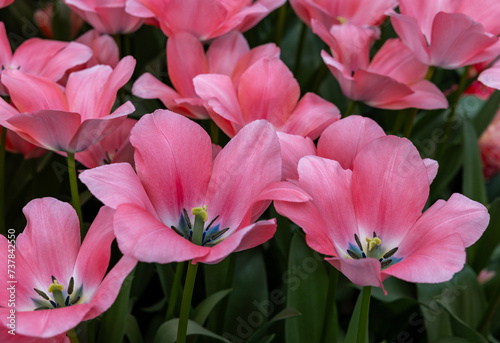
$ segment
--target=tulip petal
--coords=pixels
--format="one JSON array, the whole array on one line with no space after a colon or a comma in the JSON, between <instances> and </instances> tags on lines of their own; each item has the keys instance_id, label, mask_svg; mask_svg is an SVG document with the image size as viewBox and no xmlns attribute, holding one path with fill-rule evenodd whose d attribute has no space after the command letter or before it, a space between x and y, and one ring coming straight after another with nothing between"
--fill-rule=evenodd
<instances>
[{"instance_id":1,"label":"tulip petal","mask_svg":"<svg viewBox=\"0 0 500 343\"><path fill-rule=\"evenodd\" d=\"M381 265L377 259L371 258L356 259L342 258L327 258L325 259L343 274L353 283L359 286L373 286L382 288L387 295L382 283L382 276L380 271Z\"/></svg>"},{"instance_id":2,"label":"tulip petal","mask_svg":"<svg viewBox=\"0 0 500 343\"><path fill-rule=\"evenodd\" d=\"M88 61L93 55L93 51L85 45L74 42L70 42L56 54L45 64L40 72L40 75L44 76L54 81L60 80L68 70L76 66L81 65ZM31 59L35 55L40 55L44 53L38 49L29 55ZM24 65L22 65L21 69Z\"/></svg>"},{"instance_id":3,"label":"tulip petal","mask_svg":"<svg viewBox=\"0 0 500 343\"><path fill-rule=\"evenodd\" d=\"M250 51L249 45L243 35L237 31L232 31L214 40L210 45L206 53L208 64L208 69L210 73L218 74L231 75L238 62L246 53Z\"/></svg>"},{"instance_id":4,"label":"tulip petal","mask_svg":"<svg viewBox=\"0 0 500 343\"><path fill-rule=\"evenodd\" d=\"M428 45L425 38L420 29L416 18L410 16L394 13L391 16L391 23L398 36L410 50L414 53L418 60L427 65L431 65ZM430 40L431 36L427 36L427 39Z\"/></svg>"},{"instance_id":5,"label":"tulip petal","mask_svg":"<svg viewBox=\"0 0 500 343\"><path fill-rule=\"evenodd\" d=\"M280 144L282 160L282 180L298 180L298 174L297 170L299 161L302 157L309 155L316 155L316 148L313 141L309 138L285 133L281 132L277 132Z\"/></svg>"},{"instance_id":6,"label":"tulip petal","mask_svg":"<svg viewBox=\"0 0 500 343\"><path fill-rule=\"evenodd\" d=\"M368 143L377 138L385 136L385 132L376 122L369 118L353 115L340 120L326 128L318 141L318 156L338 161L343 169L352 169L353 161L356 156Z\"/></svg>"}]
</instances>

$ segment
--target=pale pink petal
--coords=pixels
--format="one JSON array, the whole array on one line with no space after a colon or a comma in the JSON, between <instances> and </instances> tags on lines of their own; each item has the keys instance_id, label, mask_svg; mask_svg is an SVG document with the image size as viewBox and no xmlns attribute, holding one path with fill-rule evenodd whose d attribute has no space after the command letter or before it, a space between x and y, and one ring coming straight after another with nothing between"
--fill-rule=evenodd
<instances>
[{"instance_id":1,"label":"pale pink petal","mask_svg":"<svg viewBox=\"0 0 500 343\"><path fill-rule=\"evenodd\" d=\"M336 106L313 93L306 93L300 100L291 115L282 127L277 129L286 133L288 133L308 137L314 140L317 139L324 129L334 122L340 119L340 112Z\"/></svg>"},{"instance_id":2,"label":"pale pink petal","mask_svg":"<svg viewBox=\"0 0 500 343\"><path fill-rule=\"evenodd\" d=\"M210 248L196 245L178 234L172 229L159 221L148 212L142 208L134 204L121 204L117 209L114 219L114 228L119 248L125 255L130 256L144 262L166 263L187 261L207 255L210 251ZM175 222L175 227L179 224Z\"/></svg>"},{"instance_id":3,"label":"pale pink petal","mask_svg":"<svg viewBox=\"0 0 500 343\"><path fill-rule=\"evenodd\" d=\"M14 128L6 121L9 119L18 114L19 114L19 111L0 97L0 125L12 130Z\"/></svg>"},{"instance_id":4,"label":"pale pink petal","mask_svg":"<svg viewBox=\"0 0 500 343\"><path fill-rule=\"evenodd\" d=\"M139 17L147 18L151 18L156 16L155 12L154 12L147 6L147 2L139 0L127 0L126 3L126 12Z\"/></svg>"},{"instance_id":5,"label":"pale pink petal","mask_svg":"<svg viewBox=\"0 0 500 343\"><path fill-rule=\"evenodd\" d=\"M2 83L7 87L10 96L13 103L20 112L33 112L39 110L55 110L68 111L68 104L65 95L56 83L46 78L34 75L30 75L14 69L7 69L1 75Z\"/></svg>"},{"instance_id":6,"label":"pale pink petal","mask_svg":"<svg viewBox=\"0 0 500 343\"><path fill-rule=\"evenodd\" d=\"M212 167L212 148L210 137L199 125L184 117L166 110L157 110L152 114L148 114L142 117L132 130L130 140L135 149L135 158L136 170L161 220L168 225L176 225L184 209L189 211L194 207L202 206Z\"/></svg>"},{"instance_id":7,"label":"pale pink petal","mask_svg":"<svg viewBox=\"0 0 500 343\"><path fill-rule=\"evenodd\" d=\"M90 303L93 307L87 313L83 319L84 321L95 318L106 311L114 303L123 283L128 282L129 283L133 281L127 277L138 262L135 258L124 256L117 263L106 276L98 288Z\"/></svg>"},{"instance_id":8,"label":"pale pink petal","mask_svg":"<svg viewBox=\"0 0 500 343\"><path fill-rule=\"evenodd\" d=\"M27 220L26 230L17 237L17 249L22 255L26 263L30 266L34 276L42 283L44 291L52 283L51 276L55 277L62 285L68 285L80 246L80 231L78 218L75 211L70 204L51 198L33 199L23 210Z\"/></svg>"},{"instance_id":9,"label":"pale pink petal","mask_svg":"<svg viewBox=\"0 0 500 343\"><path fill-rule=\"evenodd\" d=\"M496 62L492 67L485 70L479 75L478 80L485 85L496 89L500 89L500 62Z\"/></svg>"},{"instance_id":10,"label":"pale pink petal","mask_svg":"<svg viewBox=\"0 0 500 343\"><path fill-rule=\"evenodd\" d=\"M443 109L448 108L448 102L444 94L440 91L438 87L431 82L426 80L422 80L410 86L410 88L414 92L399 99L396 99L384 104L378 104L378 107L388 109L418 108L421 109Z\"/></svg>"},{"instance_id":11,"label":"pale pink petal","mask_svg":"<svg viewBox=\"0 0 500 343\"><path fill-rule=\"evenodd\" d=\"M427 169L429 180L429 184L431 184L435 178L438 172L439 165L438 162L432 159L428 158L424 159L423 160L423 161Z\"/></svg>"},{"instance_id":12,"label":"pale pink petal","mask_svg":"<svg viewBox=\"0 0 500 343\"><path fill-rule=\"evenodd\" d=\"M298 174L297 169L299 161L302 157L309 155L316 155L316 148L313 141L309 138L285 133L281 132L277 132L280 144L282 160L282 180L298 180Z\"/></svg>"},{"instance_id":13,"label":"pale pink petal","mask_svg":"<svg viewBox=\"0 0 500 343\"><path fill-rule=\"evenodd\" d=\"M108 35L102 35L93 40L91 47L98 64L104 64L109 65L114 68L119 62L119 49L116 43L112 37Z\"/></svg>"},{"instance_id":14,"label":"pale pink petal","mask_svg":"<svg viewBox=\"0 0 500 343\"><path fill-rule=\"evenodd\" d=\"M241 251L249 249L264 243L273 237L276 230L276 219L270 219L272 220L259 221L246 227L240 229L233 233L215 246L211 247L209 253L205 256L196 259L195 262L210 263L217 263L233 252Z\"/></svg>"},{"instance_id":15,"label":"pale pink petal","mask_svg":"<svg viewBox=\"0 0 500 343\"><path fill-rule=\"evenodd\" d=\"M15 68L19 68L24 72L31 74L40 75L41 71L57 53L63 50L69 43L53 40L47 40L39 38L31 38L22 43L16 50L13 55L10 67ZM88 55L87 60L91 57ZM51 81L57 81L56 79Z\"/></svg>"},{"instance_id":16,"label":"pale pink petal","mask_svg":"<svg viewBox=\"0 0 500 343\"><path fill-rule=\"evenodd\" d=\"M353 283L359 286L373 286L382 288L386 294L386 292L382 283L383 279L380 271L381 265L377 259L371 258L355 259L338 257L340 258L325 258L330 263L343 274Z\"/></svg>"},{"instance_id":17,"label":"pale pink petal","mask_svg":"<svg viewBox=\"0 0 500 343\"><path fill-rule=\"evenodd\" d=\"M267 58L271 59L275 58L279 58L280 54L280 49L273 43L268 43L268 44L257 46L241 57L233 71L231 76L235 89L239 88L238 87L241 76L249 67L258 61L263 58Z\"/></svg>"},{"instance_id":18,"label":"pale pink petal","mask_svg":"<svg viewBox=\"0 0 500 343\"><path fill-rule=\"evenodd\" d=\"M391 16L391 23L399 37L405 44L414 53L418 60L427 65L431 64L428 45L421 31L415 18L405 15L393 13ZM430 35L428 35L426 40L430 41Z\"/></svg>"},{"instance_id":19,"label":"pale pink petal","mask_svg":"<svg viewBox=\"0 0 500 343\"><path fill-rule=\"evenodd\" d=\"M49 150L58 151L73 151L71 144L72 139L80 127L81 119L79 113L51 110L44 110L31 113L22 113L15 116L8 120L9 123L21 137L34 144Z\"/></svg>"},{"instance_id":20,"label":"pale pink petal","mask_svg":"<svg viewBox=\"0 0 500 343\"><path fill-rule=\"evenodd\" d=\"M85 45L74 42L70 42L67 46L62 49L49 60L46 65L44 65L39 74L48 78L54 81L60 80L64 75L66 71L76 66L81 65L88 61L93 56L93 51ZM42 54L43 52L38 51L33 54ZM23 70L23 65L21 65L21 69Z\"/></svg>"},{"instance_id":21,"label":"pale pink petal","mask_svg":"<svg viewBox=\"0 0 500 343\"><path fill-rule=\"evenodd\" d=\"M372 236L373 231L379 236L384 246L397 246L407 232L420 216L429 194L429 178L426 167L417 150L409 140L392 136L387 136L376 139L369 143L358 153L353 163L352 190L361 241Z\"/></svg>"},{"instance_id":22,"label":"pale pink petal","mask_svg":"<svg viewBox=\"0 0 500 343\"><path fill-rule=\"evenodd\" d=\"M481 23L484 27L486 31L496 36L500 35L500 24L498 20L498 16L500 13L500 3L495 0L483 0L481 3L482 6L477 6L477 4L472 1L461 1L460 6L460 12L465 14L472 18L475 21Z\"/></svg>"},{"instance_id":23,"label":"pale pink petal","mask_svg":"<svg viewBox=\"0 0 500 343\"><path fill-rule=\"evenodd\" d=\"M179 32L170 37L167 42L167 53L168 71L171 82L182 97L196 97L192 80L196 75L207 73L209 70L208 64L203 47L199 40L194 36L186 32Z\"/></svg>"},{"instance_id":24,"label":"pale pink petal","mask_svg":"<svg viewBox=\"0 0 500 343\"><path fill-rule=\"evenodd\" d=\"M493 57L488 55L484 56L484 59L476 58L482 51L497 42L498 38L484 32L483 26L479 23L475 22L469 17L460 13L446 13L440 12L435 16L432 32L432 37L430 45L431 62L433 66L438 66L449 69L454 69L474 63L484 62ZM498 49L496 55L500 52Z\"/></svg>"},{"instance_id":25,"label":"pale pink petal","mask_svg":"<svg viewBox=\"0 0 500 343\"><path fill-rule=\"evenodd\" d=\"M101 282L108 268L110 260L111 244L115 237L113 229L113 220L114 210L109 207L104 206L100 210L89 229L79 251L74 267L73 275L76 288L83 284L85 297L91 297Z\"/></svg>"},{"instance_id":26,"label":"pale pink petal","mask_svg":"<svg viewBox=\"0 0 500 343\"><path fill-rule=\"evenodd\" d=\"M235 68L238 62L246 53L250 51L249 45L243 35L237 31L232 31L214 40L211 44L206 53L208 64L208 69L210 73L218 74L222 74L230 76Z\"/></svg>"},{"instance_id":27,"label":"pale pink petal","mask_svg":"<svg viewBox=\"0 0 500 343\"><path fill-rule=\"evenodd\" d=\"M107 165L84 171L79 176L81 181L88 187L92 194L107 206L115 209L120 205L124 203L132 203L141 207L153 215L155 214L154 209L143 186L130 164L126 163L117 163L115 164Z\"/></svg>"},{"instance_id":28,"label":"pale pink petal","mask_svg":"<svg viewBox=\"0 0 500 343\"><path fill-rule=\"evenodd\" d=\"M245 126L224 148L217 156L213 163L212 173L205 200L210 220L220 214L221 227L234 229L242 225L250 225L249 218L245 218L247 213L251 208L253 200L271 183L281 181L281 161L279 141L271 125L265 121L256 121Z\"/></svg>"},{"instance_id":29,"label":"pale pink petal","mask_svg":"<svg viewBox=\"0 0 500 343\"><path fill-rule=\"evenodd\" d=\"M295 108L300 96L300 89L298 83L294 78L292 73L280 59L275 58L271 59L261 59L248 68L239 81L238 96L244 119L247 123L257 119L265 119L272 123L275 127L281 127L286 121Z\"/></svg>"},{"instance_id":30,"label":"pale pink petal","mask_svg":"<svg viewBox=\"0 0 500 343\"><path fill-rule=\"evenodd\" d=\"M318 141L318 156L338 161L343 169L352 169L354 159L357 155L368 143L377 138L385 136L385 132L376 122L369 118L356 115L353 115L336 122L325 129Z\"/></svg>"}]
</instances>

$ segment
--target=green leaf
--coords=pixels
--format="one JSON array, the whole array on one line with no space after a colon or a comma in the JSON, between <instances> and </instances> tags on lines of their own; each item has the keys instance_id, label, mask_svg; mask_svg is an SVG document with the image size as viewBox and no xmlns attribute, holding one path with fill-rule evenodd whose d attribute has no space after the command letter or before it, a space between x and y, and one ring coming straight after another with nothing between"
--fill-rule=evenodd
<instances>
[{"instance_id":1,"label":"green leaf","mask_svg":"<svg viewBox=\"0 0 500 343\"><path fill-rule=\"evenodd\" d=\"M275 323L279 321L284 319L296 317L302 314L296 310L292 308L286 308L277 314L270 320L259 328L245 343L255 343L262 342L261 337L265 334L267 329ZM274 335L272 336L267 338L267 339L271 338L271 341L274 337ZM269 340L263 339L267 342Z\"/></svg>"},{"instance_id":2,"label":"green leaf","mask_svg":"<svg viewBox=\"0 0 500 343\"><path fill-rule=\"evenodd\" d=\"M359 321L361 313L362 293L361 291L357 300L355 307L351 316L347 332L345 337L345 341L346 343L355 342L357 341L358 333L358 329ZM368 335L369 337L368 333L365 337L365 343L368 343ZM369 332L368 330L367 333Z\"/></svg>"},{"instance_id":3,"label":"green leaf","mask_svg":"<svg viewBox=\"0 0 500 343\"><path fill-rule=\"evenodd\" d=\"M486 191L482 171L482 164L478 144L478 138L475 130L471 122L466 117L463 120L464 150L464 156L463 175L462 186L463 194L472 199L486 205L487 201Z\"/></svg>"},{"instance_id":4,"label":"green leaf","mask_svg":"<svg viewBox=\"0 0 500 343\"><path fill-rule=\"evenodd\" d=\"M479 272L488 265L493 252L500 242L500 198L498 198L489 205L490 220L489 224L484 233L477 243L472 246L474 253L472 264L476 272Z\"/></svg>"},{"instance_id":5,"label":"green leaf","mask_svg":"<svg viewBox=\"0 0 500 343\"><path fill-rule=\"evenodd\" d=\"M457 337L445 337L447 338L443 338L436 341L435 343L476 343L469 340L463 338Z\"/></svg>"},{"instance_id":6,"label":"green leaf","mask_svg":"<svg viewBox=\"0 0 500 343\"><path fill-rule=\"evenodd\" d=\"M177 333L179 318L174 318L162 324L158 330L153 343L175 343L177 338ZM227 343L231 343L230 341L206 329L195 322L189 320L188 322L187 335L201 335L210 337Z\"/></svg>"},{"instance_id":7,"label":"green leaf","mask_svg":"<svg viewBox=\"0 0 500 343\"><path fill-rule=\"evenodd\" d=\"M488 99L484 104L481 109L477 114L474 119L474 127L477 134L479 137L493 119L498 110L500 101L500 93L497 89Z\"/></svg>"},{"instance_id":8,"label":"green leaf","mask_svg":"<svg viewBox=\"0 0 500 343\"><path fill-rule=\"evenodd\" d=\"M197 306L192 315L193 321L201 325L203 325L207 318L210 313L217 304L226 296L233 290L228 288L227 290L223 290L215 293L211 295L205 299Z\"/></svg>"},{"instance_id":9,"label":"green leaf","mask_svg":"<svg viewBox=\"0 0 500 343\"><path fill-rule=\"evenodd\" d=\"M296 232L292 238L289 257L289 264L287 272L283 276L283 280L287 288L287 307L293 308L300 312L303 316L288 319L285 323L286 343L319 342L322 340L323 328L326 324L328 331L325 333L326 337L333 337L332 331L336 330L338 325L334 315L329 318L325 318L329 279L323 261L323 257L309 248L305 242L304 237L302 233Z\"/></svg>"},{"instance_id":10,"label":"green leaf","mask_svg":"<svg viewBox=\"0 0 500 343\"><path fill-rule=\"evenodd\" d=\"M118 295L114 303L103 315L99 331L98 342L109 343L115 342L120 343L122 342L125 334L125 328L129 311L129 298L132 285L132 280L134 277L134 270L125 279Z\"/></svg>"},{"instance_id":11,"label":"green leaf","mask_svg":"<svg viewBox=\"0 0 500 343\"><path fill-rule=\"evenodd\" d=\"M441 301L437 299L437 303L444 308L449 315L451 320L451 325L454 335L465 338L475 343L487 343L487 341L484 337L458 317L448 308L448 306Z\"/></svg>"},{"instance_id":12,"label":"green leaf","mask_svg":"<svg viewBox=\"0 0 500 343\"><path fill-rule=\"evenodd\" d=\"M143 341L139 326L137 321L135 317L130 314L127 317L125 331L125 335L129 341L131 343L143 343Z\"/></svg>"}]
</instances>

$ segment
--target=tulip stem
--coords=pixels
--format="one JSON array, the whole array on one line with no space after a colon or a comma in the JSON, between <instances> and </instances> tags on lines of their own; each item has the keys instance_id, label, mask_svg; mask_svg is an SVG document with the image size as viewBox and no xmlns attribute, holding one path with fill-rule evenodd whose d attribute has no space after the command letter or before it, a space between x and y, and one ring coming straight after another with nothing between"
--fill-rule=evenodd
<instances>
[{"instance_id":1,"label":"tulip stem","mask_svg":"<svg viewBox=\"0 0 500 343\"><path fill-rule=\"evenodd\" d=\"M409 140L412 131L413 125L415 121L416 116L419 110L418 108L415 108L411 109L408 120L407 120L404 132L404 137L408 138Z\"/></svg>"},{"instance_id":2,"label":"tulip stem","mask_svg":"<svg viewBox=\"0 0 500 343\"><path fill-rule=\"evenodd\" d=\"M181 282L182 277L184 273L185 267L185 262L178 262L177 264L171 291L169 298L167 310L166 315L166 321L167 321L173 318L174 311L177 303L177 301L179 290L179 286Z\"/></svg>"},{"instance_id":3,"label":"tulip stem","mask_svg":"<svg viewBox=\"0 0 500 343\"><path fill-rule=\"evenodd\" d=\"M82 238L84 237L83 226L82 213L81 211L79 195L77 181L75 161L75 153L71 152L68 152L67 155L68 168L70 187L72 199L72 204L78 216L81 230L82 234Z\"/></svg>"},{"instance_id":4,"label":"tulip stem","mask_svg":"<svg viewBox=\"0 0 500 343\"><path fill-rule=\"evenodd\" d=\"M213 144L218 145L219 137L219 128L216 123L212 120L211 122L210 120L210 133L211 139Z\"/></svg>"},{"instance_id":5,"label":"tulip stem","mask_svg":"<svg viewBox=\"0 0 500 343\"><path fill-rule=\"evenodd\" d=\"M6 231L6 221L5 214L6 216L5 203L5 165L6 145L6 141L7 129L3 126L0 133L1 137L0 148L0 234L6 236L7 232Z\"/></svg>"},{"instance_id":6,"label":"tulip stem","mask_svg":"<svg viewBox=\"0 0 500 343\"><path fill-rule=\"evenodd\" d=\"M362 292L362 300L359 320L358 329L357 343L365 343L366 336L368 327L368 320L369 308L370 304L371 290L372 286L364 286Z\"/></svg>"},{"instance_id":7,"label":"tulip stem","mask_svg":"<svg viewBox=\"0 0 500 343\"><path fill-rule=\"evenodd\" d=\"M328 342L328 337L327 335L329 327L333 316L335 321L338 321L335 314L336 298L336 294L338 282L338 277L339 273L336 268L330 268L329 282L328 287L326 306L322 332L321 338L321 342ZM336 342L338 338L334 337L334 342ZM335 336L337 333L335 331Z\"/></svg>"},{"instance_id":8,"label":"tulip stem","mask_svg":"<svg viewBox=\"0 0 500 343\"><path fill-rule=\"evenodd\" d=\"M184 289L183 294L181 306L180 315L178 326L177 337L177 343L185 343L186 341L188 323L189 315L191 307L191 303L198 266L198 263L193 264L191 260L188 266Z\"/></svg>"},{"instance_id":9,"label":"tulip stem","mask_svg":"<svg viewBox=\"0 0 500 343\"><path fill-rule=\"evenodd\" d=\"M286 15L287 7L287 3L285 2L280 8L278 14L278 21L275 39L275 42L278 47L280 46L285 24Z\"/></svg>"},{"instance_id":10,"label":"tulip stem","mask_svg":"<svg viewBox=\"0 0 500 343\"><path fill-rule=\"evenodd\" d=\"M295 64L293 74L297 77L300 67L305 39L306 29L307 31L307 26L303 23L302 22L300 35L299 37L299 41L297 45L297 48L295 60Z\"/></svg>"},{"instance_id":11,"label":"tulip stem","mask_svg":"<svg viewBox=\"0 0 500 343\"><path fill-rule=\"evenodd\" d=\"M74 329L70 329L72 330L67 331L67 336L69 339L71 343L79 343L79 341L76 333Z\"/></svg>"},{"instance_id":12,"label":"tulip stem","mask_svg":"<svg viewBox=\"0 0 500 343\"><path fill-rule=\"evenodd\" d=\"M350 100L347 108L343 116L343 118L345 118L353 114L354 110L356 106L356 101L352 100Z\"/></svg>"}]
</instances>

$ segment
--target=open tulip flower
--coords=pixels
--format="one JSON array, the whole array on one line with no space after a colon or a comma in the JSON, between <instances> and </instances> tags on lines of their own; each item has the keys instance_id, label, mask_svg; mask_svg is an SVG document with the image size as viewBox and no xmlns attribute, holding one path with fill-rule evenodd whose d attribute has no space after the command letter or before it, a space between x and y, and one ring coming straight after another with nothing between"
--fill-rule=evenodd
<instances>
[{"instance_id":1,"label":"open tulip flower","mask_svg":"<svg viewBox=\"0 0 500 343\"><path fill-rule=\"evenodd\" d=\"M122 257L112 269L107 273L110 256L111 244L115 237L112 226L113 210L107 207L102 208L91 226L85 239L80 243L80 232L78 218L71 205L52 198L43 198L31 201L24 209L27 225L23 233L19 234L16 240L15 259L15 284L10 281L6 263L0 267L4 285L11 285L15 285L15 308L8 306L9 292L6 286L0 290L0 308L2 332L0 337L3 342L36 342L51 338L55 341L63 341L66 332L76 327L79 323L96 317L108 309L114 301L124 280L138 262L130 257ZM15 336L7 335L9 317L12 309L15 310L16 324ZM9 242L4 236L0 236L1 258L7 260Z\"/></svg>"},{"instance_id":2,"label":"open tulip flower","mask_svg":"<svg viewBox=\"0 0 500 343\"><path fill-rule=\"evenodd\" d=\"M446 108L448 103L445 97L437 87L425 78L428 67L417 60L412 52L398 39L390 39L386 41L370 62L369 57L369 51L371 44L376 36L371 29L350 24L332 26L329 33L313 23L314 31L330 46L333 57L323 50L321 56L328 67L339 83L344 95L352 100L361 101L373 107L388 109L402 109L406 108L435 109Z\"/></svg>"},{"instance_id":3,"label":"open tulip flower","mask_svg":"<svg viewBox=\"0 0 500 343\"><path fill-rule=\"evenodd\" d=\"M399 0L399 6L401 14L391 14L391 22L396 32L401 39L414 53L419 60L427 65L449 69L453 69L494 59L500 52L500 42L498 36L500 32L500 25L497 19L500 14L500 3L495 0L482 1L480 7L474 0L465 0L461 1L449 0L440 1L428 0L415 1L411 0Z\"/></svg>"},{"instance_id":4,"label":"open tulip flower","mask_svg":"<svg viewBox=\"0 0 500 343\"><path fill-rule=\"evenodd\" d=\"M49 150L68 152L81 152L117 128L122 121L135 109L131 102L127 102L110 114L118 89L128 81L132 74L135 64L135 58L128 56L120 61L114 70L108 66L100 65L70 74L65 90L56 83L44 77L27 74L15 69L5 70L2 74L2 82L9 90L12 102L16 108L8 104L0 98L0 124L14 131L29 142Z\"/></svg>"},{"instance_id":5,"label":"open tulip flower","mask_svg":"<svg viewBox=\"0 0 500 343\"><path fill-rule=\"evenodd\" d=\"M251 28L275 9L284 4L286 0L236 0L232 1L212 0L127 0L126 9L128 13L140 17L157 19L164 34L169 37L178 32L184 31L192 34L202 41L218 37L232 30L243 32Z\"/></svg>"},{"instance_id":6,"label":"open tulip flower","mask_svg":"<svg viewBox=\"0 0 500 343\"><path fill-rule=\"evenodd\" d=\"M10 45L3 22L0 22L0 75L3 75L5 70L13 69L17 69L29 74L43 76L55 82L62 78L67 70L78 65L85 64L92 56L92 50L88 47L82 44L74 42L66 42L36 38L32 38L22 43L13 54ZM0 84L0 95L7 95L9 94L4 85Z\"/></svg>"},{"instance_id":7,"label":"open tulip flower","mask_svg":"<svg viewBox=\"0 0 500 343\"><path fill-rule=\"evenodd\" d=\"M143 24L144 20L143 18L130 14L125 11L126 0L116 0L112 1L100 0L87 1L79 0L64 0L67 5L75 12L79 15L88 23L98 31L102 33L113 34L124 34L134 32Z\"/></svg>"},{"instance_id":8,"label":"open tulip flower","mask_svg":"<svg viewBox=\"0 0 500 343\"><path fill-rule=\"evenodd\" d=\"M209 115L203 105L203 101L196 94L193 83L193 78L200 74L213 73L227 75L231 78L233 84L237 84L243 72L259 59L267 57L279 57L280 51L276 45L271 43L256 47L250 50L248 43L242 34L237 31L233 31L214 40L206 52L198 39L190 33L182 32L172 35L167 42L167 61L169 76L175 90L161 82L149 73L143 74L134 84L132 92L139 97L148 99L159 98L168 109L194 119L208 119Z\"/></svg>"},{"instance_id":9,"label":"open tulip flower","mask_svg":"<svg viewBox=\"0 0 500 343\"><path fill-rule=\"evenodd\" d=\"M217 263L232 252L251 248L265 242L273 236L277 225L274 219L254 222L267 207L271 199L281 198L293 201L304 201L309 198L291 184L281 183L281 166L280 147L276 134L268 122L260 120L248 125L225 146L212 161L212 146L209 135L198 125L184 117L166 110L158 110L152 114L144 115L132 130L130 140L135 149L136 174L130 165L118 163L87 170L80 174L80 178L95 196L108 206L115 208L114 225L119 247L124 254L131 255L144 262L166 263L190 260L194 262ZM197 231L195 217L201 214L204 222L202 229Z\"/></svg>"},{"instance_id":10,"label":"open tulip flower","mask_svg":"<svg viewBox=\"0 0 500 343\"><path fill-rule=\"evenodd\" d=\"M373 140L357 153L352 163L352 169L344 169L339 162L315 156L306 156L301 159L298 166L299 186L311 196L312 200L301 203L275 201L276 211L286 216L304 229L308 246L327 256L327 260L355 284L362 286L375 286L383 288L383 281L390 276L417 283L435 283L447 281L464 266L466 255L465 248L475 243L485 230L489 220L488 211L484 206L459 194L453 194L448 201L439 200L422 214L429 192L430 179L428 168L411 142L406 139L393 136L385 136Z\"/></svg>"}]
</instances>

